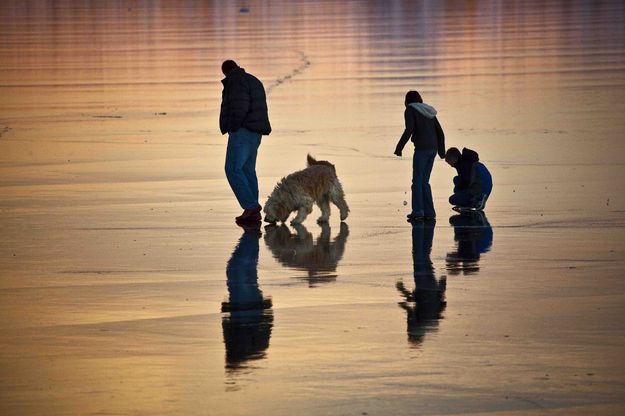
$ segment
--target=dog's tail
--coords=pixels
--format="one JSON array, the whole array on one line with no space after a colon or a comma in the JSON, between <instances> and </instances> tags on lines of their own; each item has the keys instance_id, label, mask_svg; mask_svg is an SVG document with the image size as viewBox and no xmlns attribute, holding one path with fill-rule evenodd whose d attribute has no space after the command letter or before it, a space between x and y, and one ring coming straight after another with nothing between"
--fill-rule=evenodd
<instances>
[{"instance_id":1,"label":"dog's tail","mask_svg":"<svg viewBox=\"0 0 625 416\"><path fill-rule=\"evenodd\" d=\"M318 165L322 165L330 167L336 174L336 171L335 166L331 163L330 162L321 160L319 161L315 159L309 153L307 156L307 165L309 166Z\"/></svg>"}]
</instances>

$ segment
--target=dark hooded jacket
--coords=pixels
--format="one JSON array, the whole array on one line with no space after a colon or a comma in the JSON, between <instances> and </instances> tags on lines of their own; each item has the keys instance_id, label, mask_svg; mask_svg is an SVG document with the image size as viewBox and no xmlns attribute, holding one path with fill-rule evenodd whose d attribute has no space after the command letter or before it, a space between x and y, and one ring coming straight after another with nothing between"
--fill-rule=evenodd
<instances>
[{"instance_id":1,"label":"dark hooded jacket","mask_svg":"<svg viewBox=\"0 0 625 416\"><path fill-rule=\"evenodd\" d=\"M237 68L230 73L227 77L222 80L224 87L222 94L222 100L220 114L220 129L222 134L234 132L243 127L251 131L265 135L271 134L271 126L269 121L265 90L261 82L254 76L245 72L244 68Z\"/></svg>"},{"instance_id":2,"label":"dark hooded jacket","mask_svg":"<svg viewBox=\"0 0 625 416\"><path fill-rule=\"evenodd\" d=\"M468 189L472 183L472 177L473 167L474 163L479 161L479 157L478 153L472 150L467 148L463 148L462 153L458 160L454 166L458 173L458 178L455 182L458 190Z\"/></svg>"},{"instance_id":3,"label":"dark hooded jacket","mask_svg":"<svg viewBox=\"0 0 625 416\"><path fill-rule=\"evenodd\" d=\"M409 138L413 142L416 150L436 150L441 159L445 157L445 140L443 131L439 122L436 117L437 111L432 107L424 103L412 103L407 106L404 114L405 122L405 129L396 147L395 154L400 154Z\"/></svg>"}]
</instances>

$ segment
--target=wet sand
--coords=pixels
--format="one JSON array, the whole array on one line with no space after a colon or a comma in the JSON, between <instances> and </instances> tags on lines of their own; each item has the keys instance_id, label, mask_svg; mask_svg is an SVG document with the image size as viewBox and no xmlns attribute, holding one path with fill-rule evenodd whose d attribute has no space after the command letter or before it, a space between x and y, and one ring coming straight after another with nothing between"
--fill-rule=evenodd
<instances>
[{"instance_id":1,"label":"wet sand","mask_svg":"<svg viewBox=\"0 0 625 416\"><path fill-rule=\"evenodd\" d=\"M3 2L0 8L0 414L224 414L368 414L609 415L625 413L625 143L625 16L623 3L548 2L453 4L290 2L215 4L164 2L156 6L136 2L122 7L111 1L82 5ZM266 84L274 132L263 140L257 165L262 195L267 195L280 177L304 166L307 152L335 163L352 210L342 226L334 206L329 227L317 226L315 210L302 227L280 227L247 234L231 221L240 212L223 175L225 140L217 131L221 60L232 57ZM453 170L437 159L431 176L438 221L412 227L404 221L410 190L410 149L401 160L391 155L402 130L403 94L414 87L437 109L450 146L474 148L494 175L495 187L484 216L459 216L447 205Z\"/></svg>"}]
</instances>

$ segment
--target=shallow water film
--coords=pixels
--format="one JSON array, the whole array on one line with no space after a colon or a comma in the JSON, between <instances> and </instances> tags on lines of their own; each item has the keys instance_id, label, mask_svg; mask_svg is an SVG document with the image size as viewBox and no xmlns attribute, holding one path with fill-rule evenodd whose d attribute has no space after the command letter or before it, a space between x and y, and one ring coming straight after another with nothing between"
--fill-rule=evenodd
<instances>
[{"instance_id":1,"label":"shallow water film","mask_svg":"<svg viewBox=\"0 0 625 416\"><path fill-rule=\"evenodd\" d=\"M625 6L619 1L199 1L0 1L0 415L411 415L472 414L505 415L612 415L625 413ZM334 163L352 212L344 223L333 205L329 224L317 225L318 208L300 225L281 224L245 229L233 223L241 211L224 175L227 136L219 134L218 116L222 90L220 64L232 58L265 84L273 133L262 139L257 165L262 204L281 178L306 166L306 154ZM455 170L437 157L430 179L437 219L408 224L412 163L410 143L399 158L392 153L403 130L404 94L413 88L436 109L449 146L474 149L493 175L494 187L484 212L456 213L449 204Z\"/></svg>"}]
</instances>

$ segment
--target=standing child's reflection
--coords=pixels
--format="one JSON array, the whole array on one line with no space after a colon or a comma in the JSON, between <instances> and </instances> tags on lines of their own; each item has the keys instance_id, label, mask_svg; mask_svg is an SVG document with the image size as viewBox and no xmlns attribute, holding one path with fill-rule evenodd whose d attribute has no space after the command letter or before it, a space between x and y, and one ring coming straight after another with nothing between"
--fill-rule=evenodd
<instances>
[{"instance_id":1,"label":"standing child's reflection","mask_svg":"<svg viewBox=\"0 0 625 416\"><path fill-rule=\"evenodd\" d=\"M450 275L457 275L462 274L467 275L476 274L479 270L479 261L482 254L488 252L491 248L493 240L493 231L484 213L480 211L472 211L463 213L450 217L449 222L454 227L454 239L457 245L455 250L446 255L447 269Z\"/></svg>"},{"instance_id":2,"label":"standing child's reflection","mask_svg":"<svg viewBox=\"0 0 625 416\"><path fill-rule=\"evenodd\" d=\"M226 270L229 299L221 304L224 314L222 320L223 335L226 348L226 368L234 370L244 367L246 361L264 358L268 347L273 324L272 303L270 298L264 296L258 285L257 269L259 254L260 224L246 228L227 265Z\"/></svg>"},{"instance_id":3,"label":"standing child's reflection","mask_svg":"<svg viewBox=\"0 0 625 416\"><path fill-rule=\"evenodd\" d=\"M435 223L434 221L420 221L412 223L412 247L414 278L415 288L410 292L401 280L397 282L396 287L405 299L398 304L407 312L407 330L409 342L418 345L422 343L425 333L436 329L446 305L445 298L446 281L444 275L440 280L436 279L432 263L430 259Z\"/></svg>"}]
</instances>

